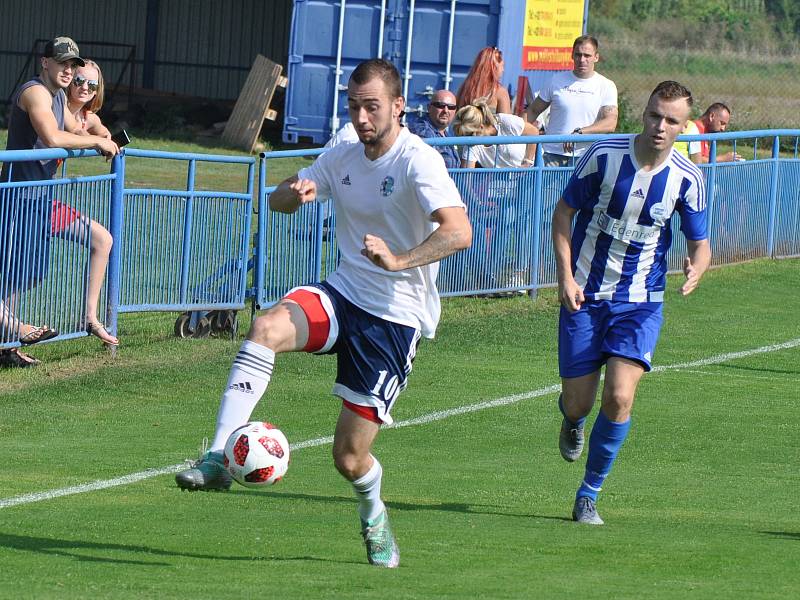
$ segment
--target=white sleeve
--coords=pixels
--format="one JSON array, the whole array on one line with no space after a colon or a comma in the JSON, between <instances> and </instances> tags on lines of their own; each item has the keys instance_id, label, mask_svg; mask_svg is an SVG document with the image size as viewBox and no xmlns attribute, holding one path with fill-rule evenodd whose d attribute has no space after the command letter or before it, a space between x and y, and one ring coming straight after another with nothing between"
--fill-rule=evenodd
<instances>
[{"instance_id":1,"label":"white sleeve","mask_svg":"<svg viewBox=\"0 0 800 600\"><path fill-rule=\"evenodd\" d=\"M618 106L618 95L616 86L613 81L607 79L602 93L600 105L603 106Z\"/></svg>"},{"instance_id":2,"label":"white sleeve","mask_svg":"<svg viewBox=\"0 0 800 600\"><path fill-rule=\"evenodd\" d=\"M416 152L409 162L409 173L411 181L415 189L417 198L425 213L429 216L438 209L448 207L465 207L457 187L448 173L441 155L432 148L426 146L425 151Z\"/></svg>"},{"instance_id":3,"label":"white sleeve","mask_svg":"<svg viewBox=\"0 0 800 600\"><path fill-rule=\"evenodd\" d=\"M299 179L309 179L315 182L317 189L317 200L325 200L331 197L333 191L331 186L329 177L330 167L334 160L334 155L337 154L336 148L342 148L345 146L338 146L321 155L310 165L300 170L297 175Z\"/></svg>"}]
</instances>

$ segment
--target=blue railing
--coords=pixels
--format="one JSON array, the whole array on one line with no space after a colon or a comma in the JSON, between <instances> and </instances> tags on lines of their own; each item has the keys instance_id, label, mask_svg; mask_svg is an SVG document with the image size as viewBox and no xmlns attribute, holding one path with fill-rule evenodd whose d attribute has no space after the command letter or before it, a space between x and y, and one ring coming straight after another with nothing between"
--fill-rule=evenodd
<instances>
[{"instance_id":1,"label":"blue railing","mask_svg":"<svg viewBox=\"0 0 800 600\"><path fill-rule=\"evenodd\" d=\"M131 149L114 159L108 175L66 177L67 160L98 155L93 151L48 150L0 152L0 160L11 163L54 158L66 160L60 175L50 181L1 183L0 227L4 265L0 278L0 348L19 346L21 323L50 326L61 333L55 340L86 336L85 300L88 282L90 235L88 222L93 219L108 229L114 239L101 304L107 329L116 334L118 313L141 311L169 311L238 310L245 306L255 175L255 157L159 152ZM186 185L178 189L138 182L134 188L125 186L126 165L139 160L157 166L165 161L175 161L175 170L186 169ZM243 169L235 191L208 190L197 184L197 164L222 163ZM75 209L83 216L68 227L59 223Z\"/></svg>"},{"instance_id":2,"label":"blue railing","mask_svg":"<svg viewBox=\"0 0 800 600\"><path fill-rule=\"evenodd\" d=\"M90 233L84 221L69 221L73 209L108 228L114 240L101 304L108 328L115 333L118 313L142 311L192 311L191 315L244 308L247 297L253 297L256 307L268 307L294 286L326 277L338 264L333 203L314 203L291 215L269 212L267 199L274 187L266 185L268 169L276 159L322 154L322 149L271 152L261 154L256 237L251 244L255 158L132 150L114 159L109 174L69 177L66 166L72 161L98 155L93 151L48 150L0 152L0 162L57 159L66 161L58 177L49 181L0 183L0 247L3 267L0 273L0 348L19 346L20 322L58 328L61 340L85 335L85 301L88 278ZM438 285L444 297L537 289L556 283L555 264L550 238L550 217L573 168L543 166L541 142L594 141L610 137L585 135L518 138L451 138L430 141L432 145L455 144L539 143L533 167L514 169L452 169L451 174L467 204L474 231L473 247L442 261ZM712 162L701 166L708 185L710 234L716 265L763 256L783 257L800 255L800 159L798 155L799 130L770 130L681 137L688 141L710 139ZM159 168L166 160L185 171L185 184L166 188L157 174L150 188L146 183L126 186L126 170L138 163ZM236 189L210 190L197 169L206 163L222 163L237 174L227 178ZM714 159L718 141L730 142L747 161L717 164ZM683 235L676 235L668 258L671 271L681 269L685 249ZM251 264L255 266L250 288L247 277Z\"/></svg>"},{"instance_id":3,"label":"blue railing","mask_svg":"<svg viewBox=\"0 0 800 600\"><path fill-rule=\"evenodd\" d=\"M541 136L521 137L475 137L426 139L430 145L538 144L534 165L528 168L451 169L451 173L468 208L473 227L473 247L442 261L438 284L443 297L538 289L556 284L555 261L550 240L550 216L574 167L544 167L541 143L579 142L586 144L612 137L627 138L631 135ZM800 208L798 144L800 130L762 130L678 137L682 141L708 140L711 144L711 162L700 167L706 176L710 215L710 235L714 252L714 264L724 264L762 256L800 256ZM260 214L257 244L256 305L263 308L277 301L292 286L324 277L336 266L336 249L331 227L336 216L322 211L319 204L304 207L294 215L273 214L268 211L268 195L275 187L260 186ZM684 237L678 233L679 219L673 219L673 246L668 256L670 271L681 270L686 250ZM262 153L261 180L265 182L269 161L292 157L319 155L323 150L298 150ZM728 142L748 160L717 164L717 142ZM781 140L789 149L780 155Z\"/></svg>"}]
</instances>

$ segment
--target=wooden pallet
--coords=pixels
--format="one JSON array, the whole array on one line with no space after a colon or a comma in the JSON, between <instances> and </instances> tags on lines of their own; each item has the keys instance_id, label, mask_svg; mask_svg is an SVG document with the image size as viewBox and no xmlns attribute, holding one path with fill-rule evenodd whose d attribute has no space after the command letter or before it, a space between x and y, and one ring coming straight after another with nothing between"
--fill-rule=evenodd
<instances>
[{"instance_id":1,"label":"wooden pallet","mask_svg":"<svg viewBox=\"0 0 800 600\"><path fill-rule=\"evenodd\" d=\"M287 78L281 75L282 66L273 62L262 55L258 54L255 59L230 118L226 124L222 137L223 141L230 145L247 151L252 152L257 142L259 134L263 125L264 119L275 120L277 112L269 107L277 87L285 88L287 84Z\"/></svg>"}]
</instances>

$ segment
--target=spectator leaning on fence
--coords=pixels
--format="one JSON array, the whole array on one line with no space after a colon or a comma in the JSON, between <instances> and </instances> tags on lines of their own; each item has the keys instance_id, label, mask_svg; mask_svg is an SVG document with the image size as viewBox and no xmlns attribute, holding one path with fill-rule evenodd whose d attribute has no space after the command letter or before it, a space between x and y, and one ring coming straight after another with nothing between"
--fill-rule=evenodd
<instances>
[{"instance_id":1,"label":"spectator leaning on fence","mask_svg":"<svg viewBox=\"0 0 800 600\"><path fill-rule=\"evenodd\" d=\"M428 113L409 127L410 131L422 138L448 137L448 129L456 114L456 99L452 92L445 90L438 90L432 96L428 106ZM434 146L443 158L447 169L460 167L460 160L454 146Z\"/></svg>"},{"instance_id":2,"label":"spectator leaning on fence","mask_svg":"<svg viewBox=\"0 0 800 600\"><path fill-rule=\"evenodd\" d=\"M504 62L502 53L497 47L486 47L479 52L467 76L457 92L457 107L461 108L483 98L494 113L512 113L509 92L502 85L500 81L504 71Z\"/></svg>"},{"instance_id":3,"label":"spectator leaning on fence","mask_svg":"<svg viewBox=\"0 0 800 600\"><path fill-rule=\"evenodd\" d=\"M66 204L53 199L51 232L55 235L60 235L79 242L85 245L89 242L90 254L86 300L86 331L109 345L118 345L118 339L108 333L98 317L98 309L99 299L113 241L110 232L98 222L85 216ZM81 135L95 135L106 138L112 137L109 130L104 126L97 114L102 107L104 98L104 83L101 70L95 61L85 60L85 66L76 69L68 95L68 109L75 119L76 128L74 133Z\"/></svg>"},{"instance_id":4,"label":"spectator leaning on fence","mask_svg":"<svg viewBox=\"0 0 800 600\"><path fill-rule=\"evenodd\" d=\"M117 145L105 137L71 134L76 128L74 117L66 108L67 101L65 91L71 83L76 67L84 65L77 44L69 37L58 37L46 44L39 76L21 85L12 95L7 144L7 150L28 150L46 148L95 149L109 158L119 152ZM8 311L15 311L19 293L37 284L46 275L47 255L49 247L52 187L15 191L5 190L4 204L17 203L15 210L4 210L8 220L3 224L3 248L9 248L10 255L2 262L11 268L3 272L2 287L10 295L5 304ZM39 181L52 179L57 171L58 160L4 163L0 181ZM0 365L22 367L35 366L39 361L15 350L0 351ZM27 215L24 222L12 217L14 213Z\"/></svg>"},{"instance_id":5,"label":"spectator leaning on fence","mask_svg":"<svg viewBox=\"0 0 800 600\"><path fill-rule=\"evenodd\" d=\"M692 102L691 92L675 81L664 81L655 88L644 111L642 132L633 138L603 141L593 144L578 163L553 213L552 232L560 303L558 359L563 391L558 404L563 416L558 448L566 461L573 462L582 455L585 422L595 403L604 365L605 373L601 394L601 408L592 428L584 475L576 494L572 515L574 521L602 526L595 502L631 427L631 413L637 386L643 374L650 370L663 318L671 221L674 213L680 214L680 228L686 239L685 278L679 292L685 296L694 291L712 260L707 228L705 183L699 168L673 150L673 144L689 118Z\"/></svg>"},{"instance_id":6,"label":"spectator leaning on fence","mask_svg":"<svg viewBox=\"0 0 800 600\"><path fill-rule=\"evenodd\" d=\"M618 115L616 86L612 81L595 71L595 64L599 61L598 42L593 36L580 36L574 41L572 55L574 67L572 71L556 74L543 88L528 109L527 120L539 128L538 118L548 106L550 111L546 134L552 135L612 133L616 130ZM568 166L573 158L581 156L586 151L586 145L577 145L574 149L571 143L545 143L543 148L545 166Z\"/></svg>"},{"instance_id":7,"label":"spectator leaning on fence","mask_svg":"<svg viewBox=\"0 0 800 600\"><path fill-rule=\"evenodd\" d=\"M722 102L717 102L710 105L699 119L694 122L698 129L700 134L707 134L725 132L731 117L731 109ZM743 159L740 155L732 151L716 155L716 162L729 162ZM701 143L701 150L700 163L704 164L710 162L710 142L704 139Z\"/></svg>"}]
</instances>

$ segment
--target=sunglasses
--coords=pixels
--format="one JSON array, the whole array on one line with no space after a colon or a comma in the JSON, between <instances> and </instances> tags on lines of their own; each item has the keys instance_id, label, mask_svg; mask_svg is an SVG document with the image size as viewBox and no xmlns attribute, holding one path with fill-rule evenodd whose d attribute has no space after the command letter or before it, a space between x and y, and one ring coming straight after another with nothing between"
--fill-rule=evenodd
<instances>
[{"instance_id":1,"label":"sunglasses","mask_svg":"<svg viewBox=\"0 0 800 600\"><path fill-rule=\"evenodd\" d=\"M456 110L457 107L456 104L452 104L441 102L431 102L432 106L433 106L438 109L444 109L446 108L452 111Z\"/></svg>"},{"instance_id":2,"label":"sunglasses","mask_svg":"<svg viewBox=\"0 0 800 600\"><path fill-rule=\"evenodd\" d=\"M80 88L85 84L87 84L89 92L93 92L97 91L98 87L98 80L89 80L82 76L75 76L72 83L76 88Z\"/></svg>"}]
</instances>

